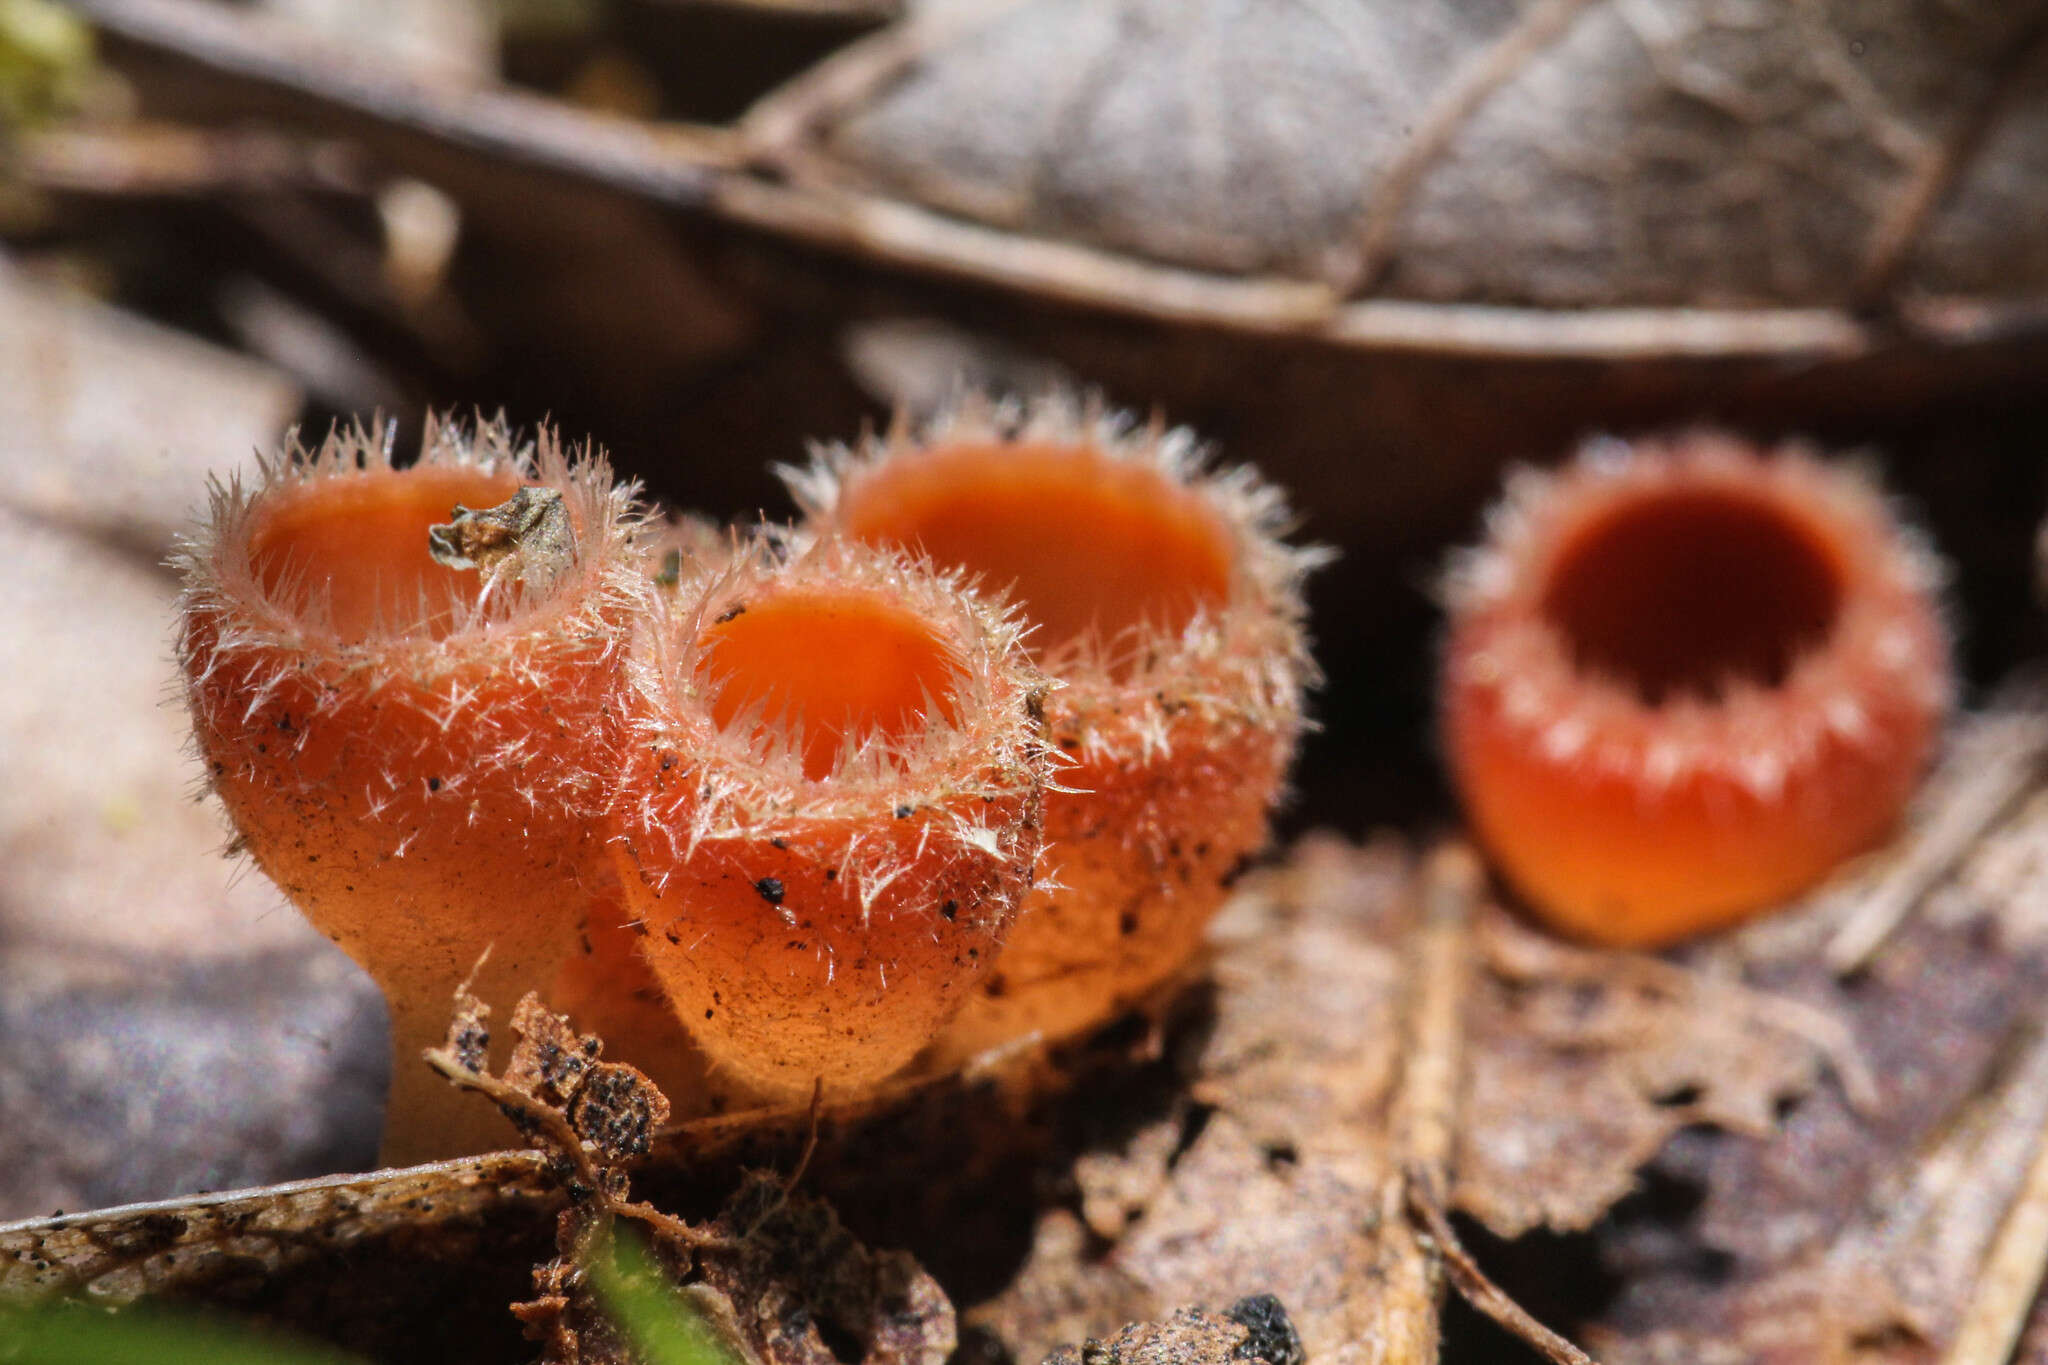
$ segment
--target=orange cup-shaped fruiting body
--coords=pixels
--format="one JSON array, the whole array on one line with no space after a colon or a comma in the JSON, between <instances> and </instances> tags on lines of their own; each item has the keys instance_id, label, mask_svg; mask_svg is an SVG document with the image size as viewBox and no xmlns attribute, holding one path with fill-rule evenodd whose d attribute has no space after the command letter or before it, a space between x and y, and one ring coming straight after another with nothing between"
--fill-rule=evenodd
<instances>
[{"instance_id":1,"label":"orange cup-shaped fruiting body","mask_svg":"<svg viewBox=\"0 0 2048 1365\"><path fill-rule=\"evenodd\" d=\"M899 1069L929 1041L988 968L1031 877L1040 842L1040 795L1049 764L1039 712L1044 685L1018 644L1018 625L947 578L896 554L831 540L784 560L782 546L766 539L742 548L731 566L683 584L636 654L631 737L613 812L620 880L642 934L641 952L722 1077L768 1099L855 1093Z\"/></svg>"},{"instance_id":2,"label":"orange cup-shaped fruiting body","mask_svg":"<svg viewBox=\"0 0 2048 1365\"><path fill-rule=\"evenodd\" d=\"M565 966L545 995L550 1007L568 1015L579 1030L602 1037L608 1060L630 1063L651 1078L671 1101L673 1118L688 1118L721 1099L707 1082L705 1057L676 1016L660 983L640 953L640 930L616 883L617 871L609 858L589 883L592 894L579 951ZM675 514L648 526L641 539L644 563L658 597L672 602L685 581L694 581L726 563L737 542L734 535L696 514Z\"/></svg>"},{"instance_id":3,"label":"orange cup-shaped fruiting body","mask_svg":"<svg viewBox=\"0 0 2048 1365\"><path fill-rule=\"evenodd\" d=\"M501 1006L548 983L577 942L585 867L602 867L600 812L617 749L611 719L620 695L631 614L646 590L630 537L629 499L595 458L572 465L550 435L523 452L501 425L471 433L431 426L418 464L394 469L359 431L266 466L254 484L217 491L206 528L187 552L180 652L198 748L243 845L261 869L383 987L392 1020L393 1066L383 1157L397 1163L509 1146L516 1135L498 1115L430 1073L419 1053L445 1035L454 991L490 948L473 988Z\"/></svg>"},{"instance_id":4,"label":"orange cup-shaped fruiting body","mask_svg":"<svg viewBox=\"0 0 2048 1365\"><path fill-rule=\"evenodd\" d=\"M1046 800L1045 885L1031 895L993 976L948 1033L943 1050L955 1058L1028 1037L1069 1038L1119 1011L1187 965L1242 862L1260 849L1302 727L1304 691L1313 671L1305 645L1302 579L1318 555L1280 543L1287 515L1279 495L1245 470L1204 474L1199 446L1187 432L1142 428L1056 398L1025 414L969 402L915 440L900 432L857 451L831 450L789 480L814 529L915 549L1009 594L1030 622L1038 664L1058 685L1047 701L1048 735L1069 761Z\"/></svg>"},{"instance_id":5,"label":"orange cup-shaped fruiting body","mask_svg":"<svg viewBox=\"0 0 2048 1365\"><path fill-rule=\"evenodd\" d=\"M1867 478L1792 448L1766 455L1730 438L1695 433L1665 444L1600 443L1558 474L1517 474L1482 546L1456 562L1448 583L1450 621L1441 697L1444 742L1467 813L1500 869L1544 920L1573 936L1612 945L1657 946L1730 924L1793 896L1884 836L1896 821L1925 763L1949 700L1948 641L1937 602L1939 566L1896 522Z\"/></svg>"}]
</instances>

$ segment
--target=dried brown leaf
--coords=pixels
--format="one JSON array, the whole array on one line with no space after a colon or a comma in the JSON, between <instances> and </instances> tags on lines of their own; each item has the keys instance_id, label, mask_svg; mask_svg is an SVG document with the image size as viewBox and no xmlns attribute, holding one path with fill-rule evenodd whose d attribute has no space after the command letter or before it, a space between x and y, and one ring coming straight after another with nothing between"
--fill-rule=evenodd
<instances>
[{"instance_id":1,"label":"dried brown leaf","mask_svg":"<svg viewBox=\"0 0 2048 1365\"><path fill-rule=\"evenodd\" d=\"M874 70L864 100L838 88L820 114L832 171L977 220L1218 271L1267 271L1380 285L1394 297L1565 305L1840 302L1903 271L1914 285L1989 294L2048 277L2048 261L2029 225L2041 209L2038 125L2048 116L2040 5L1957 8L1925 0L1856 8L1781 0L1744 9L1569 0L1519 4L1193 7L1151 0L1105 5L1041 0L986 9L977 23L946 14L895 66Z\"/></svg>"},{"instance_id":2,"label":"dried brown leaf","mask_svg":"<svg viewBox=\"0 0 2048 1365\"><path fill-rule=\"evenodd\" d=\"M1682 1128L1699 1122L1756 1134L1772 1130L1777 1106L1810 1090L1839 1037L1828 1016L1733 983L1706 977L1661 959L1565 946L1498 913L1481 930L1487 969L1475 994L1474 1035L1457 1166L1456 1202L1500 1236L1514 1237L1539 1226L1559 1231L1584 1230L1636 1186L1636 1173ZM1833 1049L1853 1075L1861 1074L1849 1048Z\"/></svg>"},{"instance_id":3,"label":"dried brown leaf","mask_svg":"<svg viewBox=\"0 0 2048 1365\"><path fill-rule=\"evenodd\" d=\"M1316 1361L1434 1361L1443 1270L1433 1246L1409 1224L1410 1189L1441 1185L1458 1114L1457 1059L1474 1041L1460 1040L1475 884L1459 859L1435 859L1418 885L1398 843L1357 850L1332 839L1305 842L1286 869L1258 880L1218 925L1214 1016L1175 1099L1072 1160L1073 1199L1040 1214L1033 1254L1001 1294L971 1311L969 1322L1002 1338L1020 1359L1043 1353L1062 1341L1106 1337L1120 1320L1171 1326L1170 1310L1260 1293L1274 1296Z\"/></svg>"},{"instance_id":4,"label":"dried brown leaf","mask_svg":"<svg viewBox=\"0 0 2048 1365\"><path fill-rule=\"evenodd\" d=\"M1388 1229L1380 1224L1387 1184L1400 1178L1386 1123L1398 1074L1394 1044L1401 1031L1396 935L1409 877L1404 853L1389 845L1360 856L1333 841L1313 845L1288 874L1266 879L1234 905L1219 925L1215 1015L1192 1085L1162 1113L1139 1121L1125 1140L1093 1150L1074 1168L1080 1210L1116 1209L1124 1226L1108 1244L1094 1240L1071 1208L1053 1208L1041 1216L1033 1254L1001 1295L971 1312L968 1321L1003 1338L1018 1359L1035 1359L1070 1341L1110 1335L1121 1323L1163 1320L1175 1308L1270 1291L1284 1305L1313 1360L1379 1360L1380 1277Z\"/></svg>"},{"instance_id":5,"label":"dried brown leaf","mask_svg":"<svg viewBox=\"0 0 2048 1365\"><path fill-rule=\"evenodd\" d=\"M1989 1258L2048 1132L2048 1023L2037 1007L2048 980L2035 881L2041 865L2022 850L2045 846L2048 808L2024 794L2001 821L1964 847L1954 874L1930 889L1860 975L1837 979L1815 949L1919 861L1914 851L1976 783L2004 781L1985 755L2031 723L2035 692L2010 690L1992 712L1964 721L1913 830L1859 876L1823 894L1806 914L1721 946L1755 978L1845 1022L1870 1070L1876 1096L1858 1111L1833 1086L1816 1089L1799 1101L1775 1132L1686 1139L1658 1161L1659 1179L1694 1191L1691 1209L1674 1224L1626 1218L1607 1235L1609 1264L1625 1274L1627 1289L1605 1314L1603 1353L1618 1361L1750 1359L1875 1362L1932 1360L1985 1301L1989 1336L2021 1327L2033 1290L1990 1292ZM1996 1350L1979 1345L1957 1359L1991 1359Z\"/></svg>"},{"instance_id":6,"label":"dried brown leaf","mask_svg":"<svg viewBox=\"0 0 2048 1365\"><path fill-rule=\"evenodd\" d=\"M527 1140L548 1153L578 1203L593 1201L597 1213L625 1212L664 1227L674 1224L642 1206L625 1204L626 1177L622 1164L646 1156L671 1110L667 1099L647 1076L631 1065L601 1061L602 1039L574 1031L567 1018L548 1009L533 992L521 998L510 1018L515 1040L502 1074L487 1073L490 1007L463 986L457 990L445 1044L426 1053L426 1061L459 1087L477 1092L504 1111Z\"/></svg>"},{"instance_id":7,"label":"dried brown leaf","mask_svg":"<svg viewBox=\"0 0 2048 1365\"><path fill-rule=\"evenodd\" d=\"M216 814L192 800L197 778L179 713L165 705L175 677L166 642L177 586L161 564L211 471L274 439L298 403L292 387L259 366L114 310L31 282L2 262L0 269L0 533L0 770L0 860L0 1218L157 1198L206 1186L262 1184L363 1163L374 1147L382 1009L369 982L262 881L217 855L226 837Z\"/></svg>"},{"instance_id":8,"label":"dried brown leaf","mask_svg":"<svg viewBox=\"0 0 2048 1365\"><path fill-rule=\"evenodd\" d=\"M1287 1365L1264 1352L1273 1351L1285 1357L1289 1352L1287 1337L1292 1333L1281 1318L1280 1345L1263 1342L1255 1344L1251 1330L1231 1315L1217 1316L1186 1307L1160 1322L1127 1325L1105 1341L1092 1340L1077 1346L1065 1347L1046 1358L1045 1365L1230 1365L1243 1361L1267 1361L1269 1365ZM1292 1342L1292 1351L1299 1355L1299 1340Z\"/></svg>"},{"instance_id":9,"label":"dried brown leaf","mask_svg":"<svg viewBox=\"0 0 2048 1365\"><path fill-rule=\"evenodd\" d=\"M504 1153L400 1171L334 1177L0 1226L0 1298L72 1293L106 1305L156 1295L265 1317L382 1360L431 1360L449 1365L500 1365L523 1355L505 1305L529 1284L532 1263L550 1253L553 1216L564 1199L533 1153Z\"/></svg>"},{"instance_id":10,"label":"dried brown leaf","mask_svg":"<svg viewBox=\"0 0 2048 1365\"><path fill-rule=\"evenodd\" d=\"M721 1239L697 1255L702 1282L721 1292L733 1303L748 1337L771 1365L832 1365L836 1358L827 1338L832 1332L858 1343L865 1365L943 1365L956 1343L953 1305L931 1276L905 1252L869 1250L848 1232L825 1201L790 1190L781 1177L755 1172L739 1188L708 1230Z\"/></svg>"},{"instance_id":11,"label":"dried brown leaf","mask_svg":"<svg viewBox=\"0 0 2048 1365\"><path fill-rule=\"evenodd\" d=\"M0 259L0 373L9 377L0 394L0 505L126 549L144 564L160 565L186 528L210 476L223 474L259 450L271 449L300 406L300 395L288 381L268 367L112 308L40 285ZM162 628L154 626L135 640L158 640Z\"/></svg>"},{"instance_id":12,"label":"dried brown leaf","mask_svg":"<svg viewBox=\"0 0 2048 1365\"><path fill-rule=\"evenodd\" d=\"M1480 905L1470 871L1439 857L1421 875L1398 840L1356 847L1324 836L1303 842L1285 866L1253 878L1217 927L1209 988L1160 1021L1150 1064L1114 1060L1127 1035L1048 1103L1058 1137L1035 1158L1039 1195L1029 1255L967 1319L1023 1361L1134 1323L1165 1327L1177 1310L1271 1294L1315 1361L1433 1362L1445 1243L1411 1219L1449 1189L1463 1208L1509 1234L1536 1224L1584 1228L1633 1187L1638 1169L1679 1129L1710 1123L1762 1135L1787 1097L1809 1094L1795 1115L1841 1099L1836 1086L1813 1088L1829 1061L1846 1066L1825 1024L1830 1007L1667 961L1560 946ZM627 1200L618 1156L633 1144L592 1145L609 1130L572 1122L603 1062L560 1018L529 1001L514 1020L523 1037L505 1078L469 1076L551 1148L573 1198L559 1235L562 1258L543 1273L526 1316L568 1362L608 1348L578 1289L574 1256L597 1221L624 1217L649 1227L678 1279L720 1294L757 1353L825 1365L807 1334L786 1329L792 1303L836 1305L832 1320L870 1349L936 1352L952 1321L943 1296L910 1260L864 1252L826 1208L765 1177L744 1177L721 1219L696 1225ZM908 1205L927 1257L966 1249L930 1212L957 1166L959 1208L990 1201L990 1166L945 1156L946 1144L998 1142L1023 1098L999 1083L908 1088L896 1113L830 1115L813 1177L818 1189L873 1213L881 1190L924 1187ZM672 1156L695 1151L699 1180L720 1181L715 1153L746 1137L744 1115L687 1123L665 1141ZM770 1145L747 1149L791 1157L789 1116L761 1115ZM479 1038L480 1019L462 1019L454 1041ZM442 1056L443 1068L463 1073L458 1047ZM971 1219L950 1230L957 1239L978 1236Z\"/></svg>"}]
</instances>

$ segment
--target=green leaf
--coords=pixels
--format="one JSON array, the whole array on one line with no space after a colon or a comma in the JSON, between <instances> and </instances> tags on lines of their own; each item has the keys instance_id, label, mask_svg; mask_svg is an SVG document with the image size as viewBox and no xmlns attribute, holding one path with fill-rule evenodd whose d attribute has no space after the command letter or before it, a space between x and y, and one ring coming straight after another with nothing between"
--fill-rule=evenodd
<instances>
[{"instance_id":1,"label":"green leaf","mask_svg":"<svg viewBox=\"0 0 2048 1365\"><path fill-rule=\"evenodd\" d=\"M623 1228L614 1236L608 1255L599 1255L586 1269L600 1302L637 1354L651 1365L745 1365L701 1312L670 1280L639 1238Z\"/></svg>"},{"instance_id":2,"label":"green leaf","mask_svg":"<svg viewBox=\"0 0 2048 1365\"><path fill-rule=\"evenodd\" d=\"M36 1306L0 1304L0 1365L364 1365L360 1358L328 1347L242 1327L225 1320L156 1306L136 1307L112 1312L72 1302Z\"/></svg>"},{"instance_id":3,"label":"green leaf","mask_svg":"<svg viewBox=\"0 0 2048 1365\"><path fill-rule=\"evenodd\" d=\"M92 31L78 18L51 0L0 0L0 133L6 132L6 125L38 122L59 113L73 98L93 61Z\"/></svg>"}]
</instances>

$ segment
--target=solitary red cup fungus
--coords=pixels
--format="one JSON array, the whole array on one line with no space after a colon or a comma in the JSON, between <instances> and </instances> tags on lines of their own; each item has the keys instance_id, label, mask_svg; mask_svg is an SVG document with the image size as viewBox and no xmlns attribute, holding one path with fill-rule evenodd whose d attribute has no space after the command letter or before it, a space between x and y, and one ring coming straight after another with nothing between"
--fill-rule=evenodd
<instances>
[{"instance_id":1,"label":"solitary red cup fungus","mask_svg":"<svg viewBox=\"0 0 2048 1365\"><path fill-rule=\"evenodd\" d=\"M1941 575L1933 556L1896 523L1869 478L1791 447L1764 454L1729 437L1695 433L1664 443L1599 441L1561 472L1515 474L1479 548L1456 560L1447 582L1450 621L1439 704L1450 768L1470 819L1500 869L1542 919L1566 933L1604 944L1655 947L1731 924L1806 890L1844 859L1879 842L1896 822L1928 757L1950 698L1948 642L1936 597Z\"/></svg>"},{"instance_id":2,"label":"solitary red cup fungus","mask_svg":"<svg viewBox=\"0 0 2048 1365\"><path fill-rule=\"evenodd\" d=\"M1044 685L1019 646L1015 621L944 576L900 554L829 538L786 557L782 543L764 537L740 548L732 563L684 579L635 650L629 742L614 804L615 853L626 906L639 923L641 952L724 1081L768 1100L857 1093L897 1070L927 1044L989 967L1031 878L1040 842L1040 798L1048 766L1039 711Z\"/></svg>"},{"instance_id":3,"label":"solitary red cup fungus","mask_svg":"<svg viewBox=\"0 0 2048 1365\"><path fill-rule=\"evenodd\" d=\"M1185 431L1144 427L1056 398L1022 414L971 400L919 438L900 431L855 449L824 450L808 470L785 472L813 532L911 548L1011 596L1034 628L1028 643L1056 687L1046 702L1047 732L1067 760L1046 800L1042 884L1029 898L994 973L944 1038L939 1051L953 1060L1031 1036L1066 1038L1114 1015L1187 966L1240 866L1267 841L1267 821L1303 728L1303 692L1313 673L1304 635L1303 577L1320 555L1281 543L1288 516L1280 495L1245 468L1206 474L1199 444Z\"/></svg>"},{"instance_id":4,"label":"solitary red cup fungus","mask_svg":"<svg viewBox=\"0 0 2048 1365\"><path fill-rule=\"evenodd\" d=\"M311 920L363 966L384 990L392 1021L393 1067L382 1158L396 1164L507 1146L516 1136L503 1119L432 1075L419 1054L443 1038L456 986L472 973L479 996L506 1004L546 984L576 946L587 870L600 864L600 815L617 754L611 724L622 683L629 619L647 590L632 543L632 501L597 457L571 461L550 433L523 449L499 423L470 432L430 423L419 463L400 470L358 429L265 464L254 482L216 488L205 527L183 554L185 592L179 650L199 754L248 854Z\"/></svg>"}]
</instances>

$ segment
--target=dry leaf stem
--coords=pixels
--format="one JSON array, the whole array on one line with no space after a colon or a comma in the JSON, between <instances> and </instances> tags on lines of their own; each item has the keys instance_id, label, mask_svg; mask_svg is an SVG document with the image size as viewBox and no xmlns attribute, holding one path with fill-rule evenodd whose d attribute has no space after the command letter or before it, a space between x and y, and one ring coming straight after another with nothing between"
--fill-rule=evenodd
<instances>
[{"instance_id":1,"label":"dry leaf stem","mask_svg":"<svg viewBox=\"0 0 2048 1365\"><path fill-rule=\"evenodd\" d=\"M1452 843L1434 852L1423 872L1420 920L1410 946L1412 992L1405 1027L1406 1059L1391 1121L1397 1165L1382 1190L1380 1217L1385 1276L1381 1339L1385 1361L1432 1362L1438 1359L1445 1270L1439 1248L1406 1217L1412 1190L1440 1203L1448 1184L1463 1061L1463 1007L1471 957L1471 923L1483 876L1471 849Z\"/></svg>"},{"instance_id":2,"label":"dry leaf stem","mask_svg":"<svg viewBox=\"0 0 2048 1365\"><path fill-rule=\"evenodd\" d=\"M2003 1060L1948 1115L1908 1164L1870 1190L1856 1226L1844 1233L1825 1256L1837 1283L1866 1286L1841 1300L1861 1305L1839 1329L1856 1338L1900 1328L1922 1337L1947 1338L1948 1305L1960 1306L1959 1323L1943 1365L2001 1365L2027 1319L2048 1253L2048 1034L2038 1017L2016 1028L2003 1051Z\"/></svg>"},{"instance_id":3,"label":"dry leaf stem","mask_svg":"<svg viewBox=\"0 0 2048 1365\"><path fill-rule=\"evenodd\" d=\"M1416 985L1409 1016L1407 1059L1395 1114L1395 1136L1407 1175L1437 1194L1445 1188L1454 1145L1463 1059L1463 1009L1468 992L1472 924L1484 877L1474 852L1462 844L1449 844L1433 852L1424 871L1422 918L1411 951Z\"/></svg>"},{"instance_id":4,"label":"dry leaf stem","mask_svg":"<svg viewBox=\"0 0 2048 1365\"><path fill-rule=\"evenodd\" d=\"M1393 1130L1401 1167L1388 1192L1402 1207L1385 1209L1388 1228L1401 1227L1394 1244L1405 1253L1389 1283L1388 1334L1394 1360L1436 1361L1440 1300L1446 1278L1474 1307L1561 1365L1593 1365L1592 1359L1534 1319L1486 1276L1463 1248L1445 1215L1464 1066L1464 1013L1473 956L1473 923L1484 888L1484 870L1470 847L1454 843L1436 849L1423 873L1423 909L1411 951L1415 989L1409 1012L1407 1060L1395 1108Z\"/></svg>"},{"instance_id":5,"label":"dry leaf stem","mask_svg":"<svg viewBox=\"0 0 2048 1365\"><path fill-rule=\"evenodd\" d=\"M2044 1273L2048 1271L2048 1127L2037 1132L2033 1157L2018 1195L2007 1212L1971 1292L1960 1329L1943 1359L1944 1365L2005 1365L2028 1322Z\"/></svg>"},{"instance_id":6,"label":"dry leaf stem","mask_svg":"<svg viewBox=\"0 0 2048 1365\"><path fill-rule=\"evenodd\" d=\"M1411 1188L1439 1195L1447 1187L1462 1066L1462 1009L1470 958L1471 919L1482 875L1470 849L1452 843L1433 852L1422 874L1420 918L1409 948L1411 995L1407 1006L1405 1062L1391 1117L1396 1164L1382 1189L1379 1216L1384 1277L1380 1339L1384 1361L1420 1364L1438 1360L1445 1270L1438 1249L1406 1217Z\"/></svg>"},{"instance_id":7,"label":"dry leaf stem","mask_svg":"<svg viewBox=\"0 0 2048 1365\"><path fill-rule=\"evenodd\" d=\"M1417 1192L1411 1199L1411 1209L1425 1225L1453 1285L1472 1306L1559 1365L1597 1365L1593 1358L1534 1318L1486 1275L1460 1243L1441 1205Z\"/></svg>"},{"instance_id":8,"label":"dry leaf stem","mask_svg":"<svg viewBox=\"0 0 2048 1365\"><path fill-rule=\"evenodd\" d=\"M2022 795L2035 785L2048 744L2048 727L2035 715L2024 715L2010 727L1999 726L1994 742L1987 742L1968 775L1940 805L1923 830L1842 925L1824 952L1828 965L1840 977L1861 972L1927 894L1945 880Z\"/></svg>"},{"instance_id":9,"label":"dry leaf stem","mask_svg":"<svg viewBox=\"0 0 2048 1365\"><path fill-rule=\"evenodd\" d=\"M596 1154L564 1110L543 1102L519 1087L488 1072L464 1055L454 1036L470 1020L480 1025L487 1008L465 993L457 996L457 1013L449 1045L424 1051L422 1060L457 1088L474 1092L496 1104L522 1131L533 1135L547 1152L567 1163L569 1175L565 1187L595 1201L604 1214L636 1221L660 1238L682 1246L723 1245L724 1241L644 1202L623 1197L621 1182L608 1178L609 1168L600 1166Z\"/></svg>"}]
</instances>

